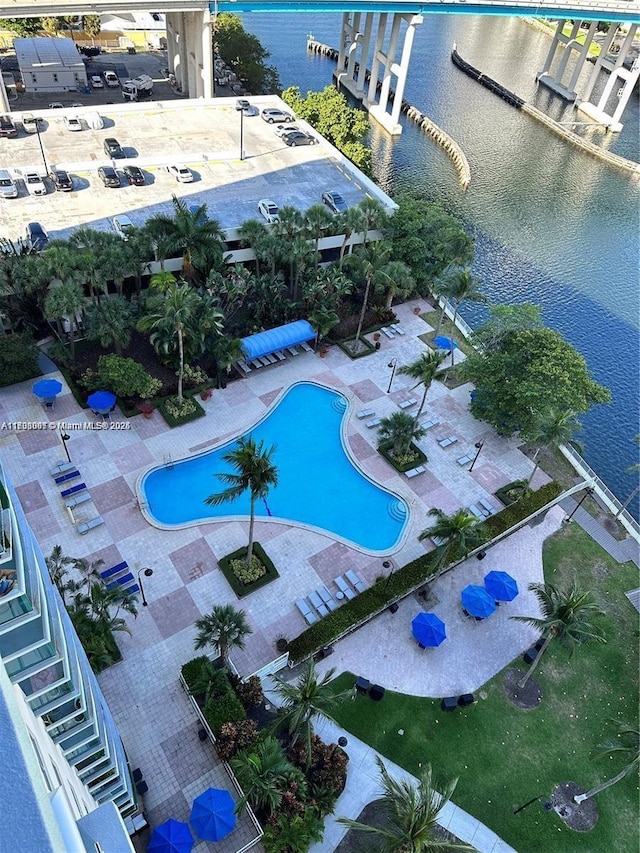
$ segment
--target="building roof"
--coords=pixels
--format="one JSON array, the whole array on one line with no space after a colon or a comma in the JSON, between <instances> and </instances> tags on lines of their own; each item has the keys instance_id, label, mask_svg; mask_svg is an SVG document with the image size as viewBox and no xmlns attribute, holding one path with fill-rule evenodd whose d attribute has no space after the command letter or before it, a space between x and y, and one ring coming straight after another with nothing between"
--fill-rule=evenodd
<instances>
[{"instance_id":1,"label":"building roof","mask_svg":"<svg viewBox=\"0 0 640 853\"><path fill-rule=\"evenodd\" d=\"M45 68L52 65L63 66L68 68L85 67L73 40L65 38L16 38L13 43L20 68L27 67L41 67Z\"/></svg>"},{"instance_id":2,"label":"building roof","mask_svg":"<svg viewBox=\"0 0 640 853\"><path fill-rule=\"evenodd\" d=\"M315 338L315 332L310 324L305 320L300 320L247 337L242 340L242 348L248 361L294 345L302 343Z\"/></svg>"}]
</instances>

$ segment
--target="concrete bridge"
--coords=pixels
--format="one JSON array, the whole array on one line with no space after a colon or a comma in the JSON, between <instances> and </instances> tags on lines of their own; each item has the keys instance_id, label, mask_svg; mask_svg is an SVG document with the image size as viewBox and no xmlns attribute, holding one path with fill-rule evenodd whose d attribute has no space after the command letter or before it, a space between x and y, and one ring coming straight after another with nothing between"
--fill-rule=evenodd
<instances>
[{"instance_id":1,"label":"concrete bridge","mask_svg":"<svg viewBox=\"0 0 640 853\"><path fill-rule=\"evenodd\" d=\"M594 120L614 130L622 129L621 116L640 74L640 60L636 60L630 69L624 66L640 19L640 0L471 0L212 0L59 0L0 0L0 17L56 16L89 13L116 13L120 11L164 11L166 15L169 70L174 73L184 92L191 97L212 97L214 92L212 26L218 13L283 12L301 13L342 12L337 71L339 82L364 104L374 118L393 135L401 132L399 118L415 31L428 14L470 14L537 17L549 17L559 21L546 62L538 77L539 81L569 100L578 102L578 108ZM598 21L612 21L585 90L580 96L574 88L587 59ZM597 80L604 66L611 72L604 93L595 105L588 102ZM606 57L622 23L629 26L615 57ZM581 21L590 22L583 45L577 40ZM574 21L569 36L562 32L567 19ZM392 85L397 95L390 107L389 94ZM371 68L371 79L365 83L365 70Z\"/></svg>"}]
</instances>

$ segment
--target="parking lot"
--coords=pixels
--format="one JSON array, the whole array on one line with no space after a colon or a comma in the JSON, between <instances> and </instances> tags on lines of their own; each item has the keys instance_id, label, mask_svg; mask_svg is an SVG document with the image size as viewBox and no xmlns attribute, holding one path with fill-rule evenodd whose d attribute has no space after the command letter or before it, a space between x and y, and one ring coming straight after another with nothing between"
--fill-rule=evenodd
<instances>
[{"instance_id":1,"label":"parking lot","mask_svg":"<svg viewBox=\"0 0 640 853\"><path fill-rule=\"evenodd\" d=\"M235 109L235 99L222 98L209 101L181 100L107 104L101 107L31 111L42 117L40 137L47 166L46 170L37 134L26 134L21 127L17 138L0 140L0 168L7 168L16 179L19 197L1 200L0 236L15 239L24 235L27 222L40 221L52 238L67 238L76 227L83 225L110 231L114 215L127 213L135 225L141 225L152 215L171 212L171 198L174 193L190 204L207 204L209 214L228 230L257 215L258 200L266 198L304 210L321 200L323 190L338 190L349 205L359 202L367 192L387 204L392 203L382 192L342 163L339 153L315 134L319 144L290 148L259 115L245 116ZM46 196L29 196L21 176L32 169L43 175L55 168L69 171L74 181L74 192L57 192L48 178ZM102 166L114 166L122 177L119 189L104 187L96 171ZM126 186L122 167L135 164L144 171L145 186ZM178 183L167 170L168 165L185 164L193 171L194 183ZM124 149L125 159L110 160L104 151L104 139L115 137ZM258 108L286 106L273 95L250 99ZM64 118L74 114L81 119L83 130L74 132L67 129ZM99 130L88 128L88 114L98 111L105 126ZM242 122L244 159L239 155ZM302 122L295 122L304 129L314 132ZM12 115L18 121L20 112Z\"/></svg>"}]
</instances>

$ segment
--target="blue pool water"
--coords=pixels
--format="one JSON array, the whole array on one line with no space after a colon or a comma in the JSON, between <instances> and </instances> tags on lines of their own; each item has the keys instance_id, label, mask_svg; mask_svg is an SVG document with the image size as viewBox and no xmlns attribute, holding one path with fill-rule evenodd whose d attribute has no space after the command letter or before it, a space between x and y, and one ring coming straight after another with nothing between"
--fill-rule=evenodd
<instances>
[{"instance_id":1,"label":"blue pool water","mask_svg":"<svg viewBox=\"0 0 640 853\"><path fill-rule=\"evenodd\" d=\"M244 435L252 435L257 444L263 439L266 447L275 446L273 461L278 471L278 484L268 495L267 506L260 500L256 506L256 516L307 525L372 552L388 552L399 543L409 516L408 506L402 499L368 480L347 455L341 440L343 424L349 403L343 395L312 383L299 383L292 386L268 414ZM222 446L192 458L150 470L141 480L142 499L147 502L149 515L163 526L179 526L210 520L225 520L249 515L249 492L236 501L215 507L207 506L203 501L210 495L223 491L226 487L216 475L235 470L221 459L238 439L234 439Z\"/></svg>"}]
</instances>

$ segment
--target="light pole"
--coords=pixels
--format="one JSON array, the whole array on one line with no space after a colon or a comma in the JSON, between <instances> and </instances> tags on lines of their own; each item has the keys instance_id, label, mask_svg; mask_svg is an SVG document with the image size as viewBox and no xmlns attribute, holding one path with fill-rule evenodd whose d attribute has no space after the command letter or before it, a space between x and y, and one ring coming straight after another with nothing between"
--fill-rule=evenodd
<instances>
[{"instance_id":1,"label":"light pole","mask_svg":"<svg viewBox=\"0 0 640 853\"><path fill-rule=\"evenodd\" d=\"M142 605L146 607L148 603L145 596L144 589L141 577L142 573L146 578L153 576L153 569L149 568L142 568L137 571L138 583L140 588L142 601Z\"/></svg>"},{"instance_id":2,"label":"light pole","mask_svg":"<svg viewBox=\"0 0 640 853\"><path fill-rule=\"evenodd\" d=\"M397 359L393 358L388 364L388 368L392 369L392 371L387 390L387 393L390 393L396 370L397 366Z\"/></svg>"},{"instance_id":3,"label":"light pole","mask_svg":"<svg viewBox=\"0 0 640 853\"><path fill-rule=\"evenodd\" d=\"M49 170L41 138L39 123L40 125L40 119L36 117L35 123L37 136L40 149L45 171L45 175L49 175Z\"/></svg>"},{"instance_id":4,"label":"light pole","mask_svg":"<svg viewBox=\"0 0 640 853\"><path fill-rule=\"evenodd\" d=\"M472 471L477 460L484 445L484 439L480 441L475 443L475 447L477 451L469 469L469 473Z\"/></svg>"},{"instance_id":5,"label":"light pole","mask_svg":"<svg viewBox=\"0 0 640 853\"><path fill-rule=\"evenodd\" d=\"M244 161L244 109L240 109L240 161Z\"/></svg>"},{"instance_id":6,"label":"light pole","mask_svg":"<svg viewBox=\"0 0 640 853\"><path fill-rule=\"evenodd\" d=\"M66 456L69 463L71 463L70 455L68 449L67 442L71 437L64 431L60 436L62 441Z\"/></svg>"},{"instance_id":7,"label":"light pole","mask_svg":"<svg viewBox=\"0 0 640 853\"><path fill-rule=\"evenodd\" d=\"M387 577L384 588L386 590L388 587L395 570L395 566L393 562L394 561L386 560L382 563L384 569L392 569Z\"/></svg>"},{"instance_id":8,"label":"light pole","mask_svg":"<svg viewBox=\"0 0 640 853\"><path fill-rule=\"evenodd\" d=\"M590 487L587 487L584 494L569 515L566 516L563 520L564 524L570 523L574 515L587 497L593 494L594 489Z\"/></svg>"}]
</instances>

